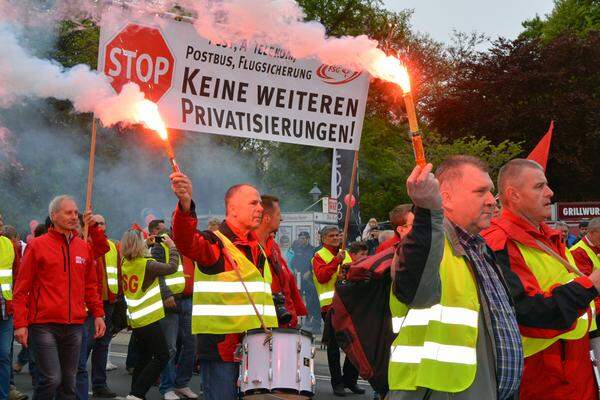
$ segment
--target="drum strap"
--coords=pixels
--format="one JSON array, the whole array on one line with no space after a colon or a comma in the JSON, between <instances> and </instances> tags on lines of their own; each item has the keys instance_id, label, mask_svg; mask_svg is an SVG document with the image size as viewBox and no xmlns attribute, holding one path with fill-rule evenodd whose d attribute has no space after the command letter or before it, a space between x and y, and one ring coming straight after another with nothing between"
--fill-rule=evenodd
<instances>
[{"instance_id":1,"label":"drum strap","mask_svg":"<svg viewBox=\"0 0 600 400\"><path fill-rule=\"evenodd\" d=\"M536 239L535 242L541 249L549 255L553 257L563 264L568 271L578 276L586 276L581 272L575 267L570 264L567 260L562 257L551 248L541 241Z\"/></svg>"},{"instance_id":2,"label":"drum strap","mask_svg":"<svg viewBox=\"0 0 600 400\"><path fill-rule=\"evenodd\" d=\"M272 332L267 328L263 318L256 305L253 299L248 290L240 272L237 263L231 255L226 247L222 247L221 249L225 258L226 258L228 263L232 266L239 280L243 287L247 297L253 308L256 315L260 322L262 329L266 335L265 344L271 341L272 337Z\"/></svg>"}]
</instances>

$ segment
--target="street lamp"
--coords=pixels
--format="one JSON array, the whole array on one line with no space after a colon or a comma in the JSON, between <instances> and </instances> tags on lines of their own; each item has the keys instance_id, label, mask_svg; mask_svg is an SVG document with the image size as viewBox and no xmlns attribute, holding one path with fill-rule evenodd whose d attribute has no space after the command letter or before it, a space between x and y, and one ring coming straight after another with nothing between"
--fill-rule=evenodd
<instances>
[{"instance_id":1,"label":"street lamp","mask_svg":"<svg viewBox=\"0 0 600 400\"><path fill-rule=\"evenodd\" d=\"M317 202L320 198L322 194L321 190L318 188L317 183L313 183L313 187L310 191L309 193L312 197L313 201Z\"/></svg>"}]
</instances>

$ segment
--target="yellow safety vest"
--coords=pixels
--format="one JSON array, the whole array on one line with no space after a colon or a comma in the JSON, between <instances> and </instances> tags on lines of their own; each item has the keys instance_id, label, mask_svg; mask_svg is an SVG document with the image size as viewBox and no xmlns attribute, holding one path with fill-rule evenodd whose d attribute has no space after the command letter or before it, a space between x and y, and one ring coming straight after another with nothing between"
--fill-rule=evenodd
<instances>
[{"instance_id":1,"label":"yellow safety vest","mask_svg":"<svg viewBox=\"0 0 600 400\"><path fill-rule=\"evenodd\" d=\"M583 249L591 260L593 264L593 270L600 268L600 258L583 239L582 239L566 251L567 258L572 265L577 266L571 252L579 248Z\"/></svg>"},{"instance_id":2,"label":"yellow safety vest","mask_svg":"<svg viewBox=\"0 0 600 400\"><path fill-rule=\"evenodd\" d=\"M564 265L554 257L541 250L516 243L523 257L525 262L536 279L541 290L545 292L550 291L553 286L566 284L577 277L575 274L568 272ZM587 312L580 316L577 320L574 328L560 335L550 338L535 338L522 336L523 348L525 357L533 355L547 348L559 340L576 340L581 338L591 330L595 329L595 324L591 323ZM594 303L593 300L590 304L592 316L594 312Z\"/></svg>"},{"instance_id":3,"label":"yellow safety vest","mask_svg":"<svg viewBox=\"0 0 600 400\"><path fill-rule=\"evenodd\" d=\"M185 288L185 280L184 271L182 263L181 257L179 257L178 268L176 272L172 274L164 276L165 283L169 289L172 294L179 294L183 292ZM170 258L170 250L168 246L163 242L160 243L163 248L165 253L165 262L168 263ZM168 235L160 235L164 237Z\"/></svg>"},{"instance_id":4,"label":"yellow safety vest","mask_svg":"<svg viewBox=\"0 0 600 400\"><path fill-rule=\"evenodd\" d=\"M335 290L335 285L339 271L339 265L338 268L329 281L323 284L319 283L313 270L313 280L319 299L320 307L322 308L328 305L332 304ZM317 253L325 263L330 263L335 256L326 247L322 247ZM352 259L347 251L345 257L341 265L352 263ZM311 262L314 270L314 256Z\"/></svg>"},{"instance_id":5,"label":"yellow safety vest","mask_svg":"<svg viewBox=\"0 0 600 400\"><path fill-rule=\"evenodd\" d=\"M0 235L0 284L2 296L6 300L12 300L12 282L13 272L12 268L15 257L14 247L12 241L6 237Z\"/></svg>"},{"instance_id":6,"label":"yellow safety vest","mask_svg":"<svg viewBox=\"0 0 600 400\"><path fill-rule=\"evenodd\" d=\"M394 332L398 333L392 345L388 373L389 390L414 390L418 387L453 393L463 391L470 387L475 377L477 366L476 345L477 341L480 304L475 280L471 269L463 256L455 255L448 240L446 238L442 261L440 265L441 293L440 303L426 309L412 309L397 299L392 292L390 296L390 307Z\"/></svg>"},{"instance_id":7,"label":"yellow safety vest","mask_svg":"<svg viewBox=\"0 0 600 400\"><path fill-rule=\"evenodd\" d=\"M115 244L110 240L108 240L110 250L105 255L105 269L107 281L107 285L110 292L114 294L118 294L118 252Z\"/></svg>"},{"instance_id":8,"label":"yellow safety vest","mask_svg":"<svg viewBox=\"0 0 600 400\"><path fill-rule=\"evenodd\" d=\"M203 273L200 269L196 269L194 277L192 320L192 334L220 334L239 333L262 327L260 322L235 271L231 270L211 275ZM272 278L269 264L266 255L263 267L264 277L255 265L226 237L220 232L216 230L216 234L237 265L247 289L265 323L266 327L277 327L278 323L272 296L271 286Z\"/></svg>"},{"instance_id":9,"label":"yellow safety vest","mask_svg":"<svg viewBox=\"0 0 600 400\"><path fill-rule=\"evenodd\" d=\"M133 260L128 260L124 259L122 264L123 290L127 306L127 314L131 328L138 328L146 326L161 319L165 316L158 279L154 279L151 285L144 291L142 290L146 269L147 260L154 260L151 258L140 257Z\"/></svg>"}]
</instances>

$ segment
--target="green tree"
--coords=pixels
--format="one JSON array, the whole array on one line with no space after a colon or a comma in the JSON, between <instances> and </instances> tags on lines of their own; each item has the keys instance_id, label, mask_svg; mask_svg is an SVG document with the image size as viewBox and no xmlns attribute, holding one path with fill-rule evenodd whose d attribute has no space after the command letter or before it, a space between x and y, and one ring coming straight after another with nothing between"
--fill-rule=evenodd
<instances>
[{"instance_id":1,"label":"green tree","mask_svg":"<svg viewBox=\"0 0 600 400\"><path fill-rule=\"evenodd\" d=\"M600 1L596 0L555 0L552 12L543 19L538 16L530 20L523 22L524 31L521 35L528 38L538 38L547 42L559 36L564 33L570 33L585 36L591 31L600 29Z\"/></svg>"}]
</instances>

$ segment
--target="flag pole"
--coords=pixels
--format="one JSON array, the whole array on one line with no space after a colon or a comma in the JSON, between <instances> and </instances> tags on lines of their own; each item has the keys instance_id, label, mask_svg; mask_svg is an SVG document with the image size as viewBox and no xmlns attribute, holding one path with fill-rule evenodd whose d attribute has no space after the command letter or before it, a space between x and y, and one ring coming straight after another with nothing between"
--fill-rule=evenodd
<instances>
[{"instance_id":1,"label":"flag pole","mask_svg":"<svg viewBox=\"0 0 600 400\"><path fill-rule=\"evenodd\" d=\"M342 239L341 250L345 250L348 234L350 220L352 209L354 205L352 201L356 179L358 164L359 150L357 149L354 153L354 157L352 169L352 173L349 187L347 208L344 221L344 225Z\"/></svg>"},{"instance_id":2,"label":"flag pole","mask_svg":"<svg viewBox=\"0 0 600 400\"><path fill-rule=\"evenodd\" d=\"M92 132L90 148L89 161L88 173L86 195L86 199L85 212L91 211L92 201L93 185L94 177L95 155L97 128L96 119L93 115L92 124ZM88 231L89 227L86 221L84 224L84 240L87 241L88 235Z\"/></svg>"}]
</instances>

